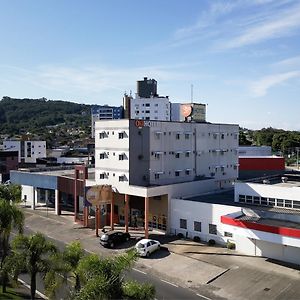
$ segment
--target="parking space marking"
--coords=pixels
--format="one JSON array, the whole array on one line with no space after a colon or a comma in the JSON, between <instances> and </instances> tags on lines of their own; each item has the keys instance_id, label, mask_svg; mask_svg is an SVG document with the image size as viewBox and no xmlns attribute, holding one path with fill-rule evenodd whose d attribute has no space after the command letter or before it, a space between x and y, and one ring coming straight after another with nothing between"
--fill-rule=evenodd
<instances>
[{"instance_id":1,"label":"parking space marking","mask_svg":"<svg viewBox=\"0 0 300 300\"><path fill-rule=\"evenodd\" d=\"M208 300L212 300L212 299L205 296L197 293L196 295L203 298Z\"/></svg>"},{"instance_id":2,"label":"parking space marking","mask_svg":"<svg viewBox=\"0 0 300 300\"><path fill-rule=\"evenodd\" d=\"M141 273L145 275L148 273L142 271L135 268L132 269L135 271Z\"/></svg>"},{"instance_id":3,"label":"parking space marking","mask_svg":"<svg viewBox=\"0 0 300 300\"><path fill-rule=\"evenodd\" d=\"M161 281L171 285L175 287L177 287L179 286L175 284L165 280L161 279Z\"/></svg>"},{"instance_id":4,"label":"parking space marking","mask_svg":"<svg viewBox=\"0 0 300 300\"><path fill-rule=\"evenodd\" d=\"M20 279L18 279L19 282L27 288L29 289L31 288L29 284L28 284L24 281ZM36 294L37 294L44 299L48 299L48 297L42 293L40 291L36 290Z\"/></svg>"}]
</instances>

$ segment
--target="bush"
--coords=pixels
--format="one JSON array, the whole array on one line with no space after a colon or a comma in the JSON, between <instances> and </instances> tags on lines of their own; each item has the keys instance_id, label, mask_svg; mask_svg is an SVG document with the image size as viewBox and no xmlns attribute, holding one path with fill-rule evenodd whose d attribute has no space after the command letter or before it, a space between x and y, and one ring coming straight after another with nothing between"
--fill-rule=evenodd
<instances>
[{"instance_id":1,"label":"bush","mask_svg":"<svg viewBox=\"0 0 300 300\"><path fill-rule=\"evenodd\" d=\"M182 233L178 233L177 236L177 237L181 239L185 237L184 236Z\"/></svg>"},{"instance_id":2,"label":"bush","mask_svg":"<svg viewBox=\"0 0 300 300\"><path fill-rule=\"evenodd\" d=\"M130 281L125 282L122 287L123 293L126 299L146 300L150 300L155 298L155 288L153 285L146 283L142 284L135 281L130 280Z\"/></svg>"},{"instance_id":3,"label":"bush","mask_svg":"<svg viewBox=\"0 0 300 300\"><path fill-rule=\"evenodd\" d=\"M201 242L201 240L199 236L194 236L193 240L196 242Z\"/></svg>"},{"instance_id":4,"label":"bush","mask_svg":"<svg viewBox=\"0 0 300 300\"><path fill-rule=\"evenodd\" d=\"M209 247L210 246L214 246L216 243L214 239L210 239L208 242Z\"/></svg>"},{"instance_id":5,"label":"bush","mask_svg":"<svg viewBox=\"0 0 300 300\"><path fill-rule=\"evenodd\" d=\"M227 248L233 250L234 250L236 246L235 243L231 242L228 241L227 244Z\"/></svg>"}]
</instances>

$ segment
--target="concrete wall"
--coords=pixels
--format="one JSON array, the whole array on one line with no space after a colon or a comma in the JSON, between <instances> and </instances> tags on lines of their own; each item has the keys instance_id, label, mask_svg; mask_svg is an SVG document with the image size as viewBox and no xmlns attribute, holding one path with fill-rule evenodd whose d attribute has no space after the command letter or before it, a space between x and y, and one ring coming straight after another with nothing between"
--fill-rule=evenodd
<instances>
[{"instance_id":1,"label":"concrete wall","mask_svg":"<svg viewBox=\"0 0 300 300\"><path fill-rule=\"evenodd\" d=\"M172 198L170 202L170 209L171 213L170 220L170 229L171 233L176 234L180 232L186 236L193 238L195 236L199 236L202 240L207 241L210 239L214 239L217 243L226 243L227 239L231 240L234 238L224 237L224 231L232 232L231 228L230 230L221 223L221 217L222 215L241 211L241 208L237 207L199 202L190 201ZM217 235L209 234L209 224L213 224L217 226ZM187 219L187 229L180 229L180 219ZM201 222L201 232L199 232L194 230L194 221Z\"/></svg>"},{"instance_id":2,"label":"concrete wall","mask_svg":"<svg viewBox=\"0 0 300 300\"><path fill-rule=\"evenodd\" d=\"M129 184L131 185L144 186L148 186L150 182L149 174L150 166L150 159L149 161L150 153L150 130L148 127L144 128L140 128L136 126L131 125L129 135L129 168L130 172L129 177ZM129 123L132 124L132 121Z\"/></svg>"},{"instance_id":3,"label":"concrete wall","mask_svg":"<svg viewBox=\"0 0 300 300\"><path fill-rule=\"evenodd\" d=\"M14 184L24 185L41 188L48 189L57 189L57 176L45 175L46 174L35 173L16 171L12 171L10 172L11 178L11 182Z\"/></svg>"},{"instance_id":4,"label":"concrete wall","mask_svg":"<svg viewBox=\"0 0 300 300\"><path fill-rule=\"evenodd\" d=\"M268 184L252 183L235 182L235 202L238 202L239 196L240 195L246 195L266 197L281 199L296 200L300 200L300 187L281 186Z\"/></svg>"}]
</instances>

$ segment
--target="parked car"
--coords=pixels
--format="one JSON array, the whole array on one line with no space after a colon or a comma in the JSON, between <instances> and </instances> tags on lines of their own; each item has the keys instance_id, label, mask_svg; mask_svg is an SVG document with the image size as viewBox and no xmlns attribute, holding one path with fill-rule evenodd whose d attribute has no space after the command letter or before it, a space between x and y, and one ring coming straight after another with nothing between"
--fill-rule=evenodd
<instances>
[{"instance_id":1,"label":"parked car","mask_svg":"<svg viewBox=\"0 0 300 300\"><path fill-rule=\"evenodd\" d=\"M154 240L150 239L141 239L135 246L135 248L137 252L140 256L147 257L149 257L151 254L152 253L160 249L161 246L159 241Z\"/></svg>"},{"instance_id":2,"label":"parked car","mask_svg":"<svg viewBox=\"0 0 300 300\"><path fill-rule=\"evenodd\" d=\"M130 234L125 232L115 231L107 231L109 232L105 232L100 238L100 244L104 246L104 247L108 247L113 248L117 245L129 240L130 238Z\"/></svg>"}]
</instances>

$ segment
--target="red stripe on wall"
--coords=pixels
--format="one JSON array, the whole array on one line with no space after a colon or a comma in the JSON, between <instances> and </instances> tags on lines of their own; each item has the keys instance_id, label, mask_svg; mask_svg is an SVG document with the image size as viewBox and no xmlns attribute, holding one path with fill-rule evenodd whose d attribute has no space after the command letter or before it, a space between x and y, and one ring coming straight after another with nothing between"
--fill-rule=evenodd
<instances>
[{"instance_id":1,"label":"red stripe on wall","mask_svg":"<svg viewBox=\"0 0 300 300\"><path fill-rule=\"evenodd\" d=\"M280 227L262 224L255 223L253 222L243 221L231 218L227 216L221 216L221 223L234 226L261 231L266 232L277 234L285 236L300 238L300 229L290 228L284 227Z\"/></svg>"},{"instance_id":2,"label":"red stripe on wall","mask_svg":"<svg viewBox=\"0 0 300 300\"><path fill-rule=\"evenodd\" d=\"M247 158L239 157L239 170L243 171L244 170L273 170L277 171L278 170L280 171L285 170L285 162L284 158L280 157L269 157L263 158L259 157L259 158L255 157L251 158Z\"/></svg>"}]
</instances>

